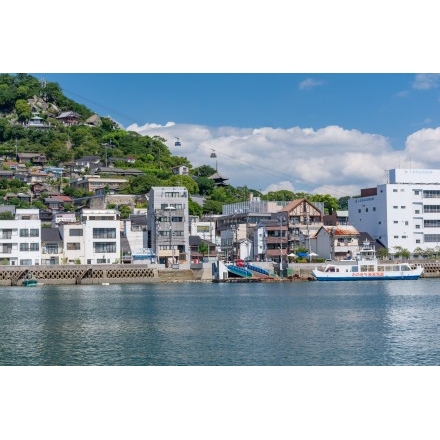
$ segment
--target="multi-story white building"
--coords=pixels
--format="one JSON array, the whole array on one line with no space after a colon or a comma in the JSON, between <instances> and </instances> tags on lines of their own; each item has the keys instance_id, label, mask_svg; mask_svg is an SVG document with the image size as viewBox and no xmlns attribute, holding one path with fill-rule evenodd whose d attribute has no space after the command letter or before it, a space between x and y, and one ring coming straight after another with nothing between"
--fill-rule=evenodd
<instances>
[{"instance_id":1,"label":"multi-story white building","mask_svg":"<svg viewBox=\"0 0 440 440\"><path fill-rule=\"evenodd\" d=\"M81 215L80 221L74 224L70 223L61 224L60 231L63 241L64 254L63 259L63 263L97 264L107 264L119 262L121 257L120 237L121 233L121 223L119 219L119 213L115 210L110 209L108 210L83 209Z\"/></svg>"},{"instance_id":2,"label":"multi-story white building","mask_svg":"<svg viewBox=\"0 0 440 440\"><path fill-rule=\"evenodd\" d=\"M41 222L39 216L39 209L15 209L14 219L8 220L0 220L0 263L7 265L38 265L41 261Z\"/></svg>"},{"instance_id":3,"label":"multi-story white building","mask_svg":"<svg viewBox=\"0 0 440 440\"><path fill-rule=\"evenodd\" d=\"M190 260L188 202L188 193L186 187L151 187L149 194L149 206L147 216L148 228L150 232L150 246L157 258L159 263L166 264L170 266L181 262Z\"/></svg>"},{"instance_id":4,"label":"multi-story white building","mask_svg":"<svg viewBox=\"0 0 440 440\"><path fill-rule=\"evenodd\" d=\"M367 232L373 237L378 240L391 251L397 246L404 248L413 253L416 248L431 249L440 245L440 169L391 169L388 174L388 183L380 185L375 188L362 189L360 197L350 199L348 204L349 210L349 221L358 231Z\"/></svg>"}]
</instances>

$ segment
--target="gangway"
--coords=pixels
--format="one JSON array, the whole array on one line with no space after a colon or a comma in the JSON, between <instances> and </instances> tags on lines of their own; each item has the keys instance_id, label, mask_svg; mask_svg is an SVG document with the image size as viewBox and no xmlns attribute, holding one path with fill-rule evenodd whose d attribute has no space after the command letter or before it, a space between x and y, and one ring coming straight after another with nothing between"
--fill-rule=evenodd
<instances>
[{"instance_id":1,"label":"gangway","mask_svg":"<svg viewBox=\"0 0 440 440\"><path fill-rule=\"evenodd\" d=\"M264 275L270 276L270 275L269 271L258 266L253 265L249 264L248 263L247 268L251 271L257 272Z\"/></svg>"},{"instance_id":2,"label":"gangway","mask_svg":"<svg viewBox=\"0 0 440 440\"><path fill-rule=\"evenodd\" d=\"M227 265L226 266L228 270L228 271L235 275L240 276L238 277L250 278L253 276L251 271L248 270L248 269L231 264Z\"/></svg>"}]
</instances>

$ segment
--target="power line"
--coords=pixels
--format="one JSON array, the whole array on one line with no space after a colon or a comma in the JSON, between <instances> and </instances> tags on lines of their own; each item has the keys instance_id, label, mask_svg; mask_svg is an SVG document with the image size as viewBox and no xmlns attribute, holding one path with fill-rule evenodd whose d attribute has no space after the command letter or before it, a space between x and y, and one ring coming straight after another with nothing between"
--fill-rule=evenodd
<instances>
[{"instance_id":1,"label":"power line","mask_svg":"<svg viewBox=\"0 0 440 440\"><path fill-rule=\"evenodd\" d=\"M83 100L89 102L94 105L111 112L116 115L132 121L134 122L137 119L132 115L127 115L118 111L118 110L112 108L98 103L87 98L86 98L79 94L75 92L62 88L63 92L67 92L70 94L74 95Z\"/></svg>"},{"instance_id":2,"label":"power line","mask_svg":"<svg viewBox=\"0 0 440 440\"><path fill-rule=\"evenodd\" d=\"M307 185L315 187L320 186L325 189L326 187L319 184L315 182L308 181L304 179L282 172L266 167L259 165L254 164L250 164L246 162L223 153L220 153L229 159L242 163L255 169L263 170L275 177L280 177L287 178L288 181L292 183L296 183L293 181L302 182ZM127 115L118 111L118 110L112 108L98 103L87 98L86 98L79 94L70 90L62 88L62 90L71 94L72 94L85 101L87 101L94 105L111 112L124 118L130 120L134 121L137 119L132 115ZM333 188L327 187L329 192L341 194L341 198L347 195L346 194L338 191ZM294 181L290 178L294 176Z\"/></svg>"}]
</instances>

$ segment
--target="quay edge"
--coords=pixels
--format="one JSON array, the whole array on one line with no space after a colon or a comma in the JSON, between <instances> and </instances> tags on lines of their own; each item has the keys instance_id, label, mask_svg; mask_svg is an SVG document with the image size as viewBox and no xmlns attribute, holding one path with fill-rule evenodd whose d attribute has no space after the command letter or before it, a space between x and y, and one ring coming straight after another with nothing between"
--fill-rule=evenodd
<instances>
[{"instance_id":1,"label":"quay edge","mask_svg":"<svg viewBox=\"0 0 440 440\"><path fill-rule=\"evenodd\" d=\"M105 283L114 284L170 283L175 282L218 282L213 277L211 263L197 265L193 267L183 265L178 269L168 269L146 264L129 265L125 264L104 265L74 265L0 266L0 286L17 286L22 285L23 281L30 278L35 279L41 284L54 285L96 285ZM322 263L289 264L293 274L289 277L273 279L272 282L279 281L306 281L312 279L311 271ZM410 264L421 264L424 268L423 278L440 278L440 261L410 261ZM236 280L230 282L240 282Z\"/></svg>"}]
</instances>

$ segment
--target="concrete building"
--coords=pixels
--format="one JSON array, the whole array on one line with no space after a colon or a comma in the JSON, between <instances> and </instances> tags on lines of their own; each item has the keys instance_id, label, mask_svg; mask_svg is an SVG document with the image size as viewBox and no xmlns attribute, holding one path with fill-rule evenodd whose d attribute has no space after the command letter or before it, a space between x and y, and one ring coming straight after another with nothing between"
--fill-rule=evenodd
<instances>
[{"instance_id":1,"label":"concrete building","mask_svg":"<svg viewBox=\"0 0 440 440\"><path fill-rule=\"evenodd\" d=\"M129 251L131 256L130 259L132 263L151 263L155 258L154 254L148 246L147 214L146 212L142 214L131 214L129 219L123 221L124 227L124 235L128 242L130 250Z\"/></svg>"},{"instance_id":2,"label":"concrete building","mask_svg":"<svg viewBox=\"0 0 440 440\"><path fill-rule=\"evenodd\" d=\"M60 232L63 239L63 248L64 250L62 262L67 263L94 264L109 264L120 262L121 256L121 225L118 212L114 210L103 210L83 209L81 215L80 221L76 223L64 223L60 225Z\"/></svg>"},{"instance_id":3,"label":"concrete building","mask_svg":"<svg viewBox=\"0 0 440 440\"><path fill-rule=\"evenodd\" d=\"M338 260L350 259L354 259L359 252L361 243L359 242L360 236L359 232L352 226L347 225L345 226L322 226L314 236L314 246L313 251L323 258Z\"/></svg>"},{"instance_id":4,"label":"concrete building","mask_svg":"<svg viewBox=\"0 0 440 440\"><path fill-rule=\"evenodd\" d=\"M16 209L15 212L10 211L15 218L10 220L0 220L0 262L5 265L39 265L41 261L41 222L39 216L39 209Z\"/></svg>"},{"instance_id":5,"label":"concrete building","mask_svg":"<svg viewBox=\"0 0 440 440\"><path fill-rule=\"evenodd\" d=\"M350 199L348 204L350 224L358 230L367 232L375 239L379 241L392 252L396 246L406 249L413 253L416 248L432 249L440 245L440 169L393 169L388 171L388 182L373 188L362 189L360 197Z\"/></svg>"},{"instance_id":6,"label":"concrete building","mask_svg":"<svg viewBox=\"0 0 440 440\"><path fill-rule=\"evenodd\" d=\"M63 256L63 240L60 234L60 230L56 227L46 228L41 228L41 248L42 252L41 259L41 265L57 265L61 264L61 260Z\"/></svg>"},{"instance_id":7,"label":"concrete building","mask_svg":"<svg viewBox=\"0 0 440 440\"><path fill-rule=\"evenodd\" d=\"M77 189L84 189L88 191L93 193L100 189L107 188L110 190L116 190L118 189L129 181L126 179L112 178L102 177L94 175L87 175L81 177L77 179L73 179L69 182L71 187Z\"/></svg>"},{"instance_id":8,"label":"concrete building","mask_svg":"<svg viewBox=\"0 0 440 440\"><path fill-rule=\"evenodd\" d=\"M151 187L148 198L149 202L147 217L148 228L150 232L150 247L154 252L157 257L159 263L164 264L169 267L175 267L181 262L190 262L188 202L188 193L186 187Z\"/></svg>"}]
</instances>

